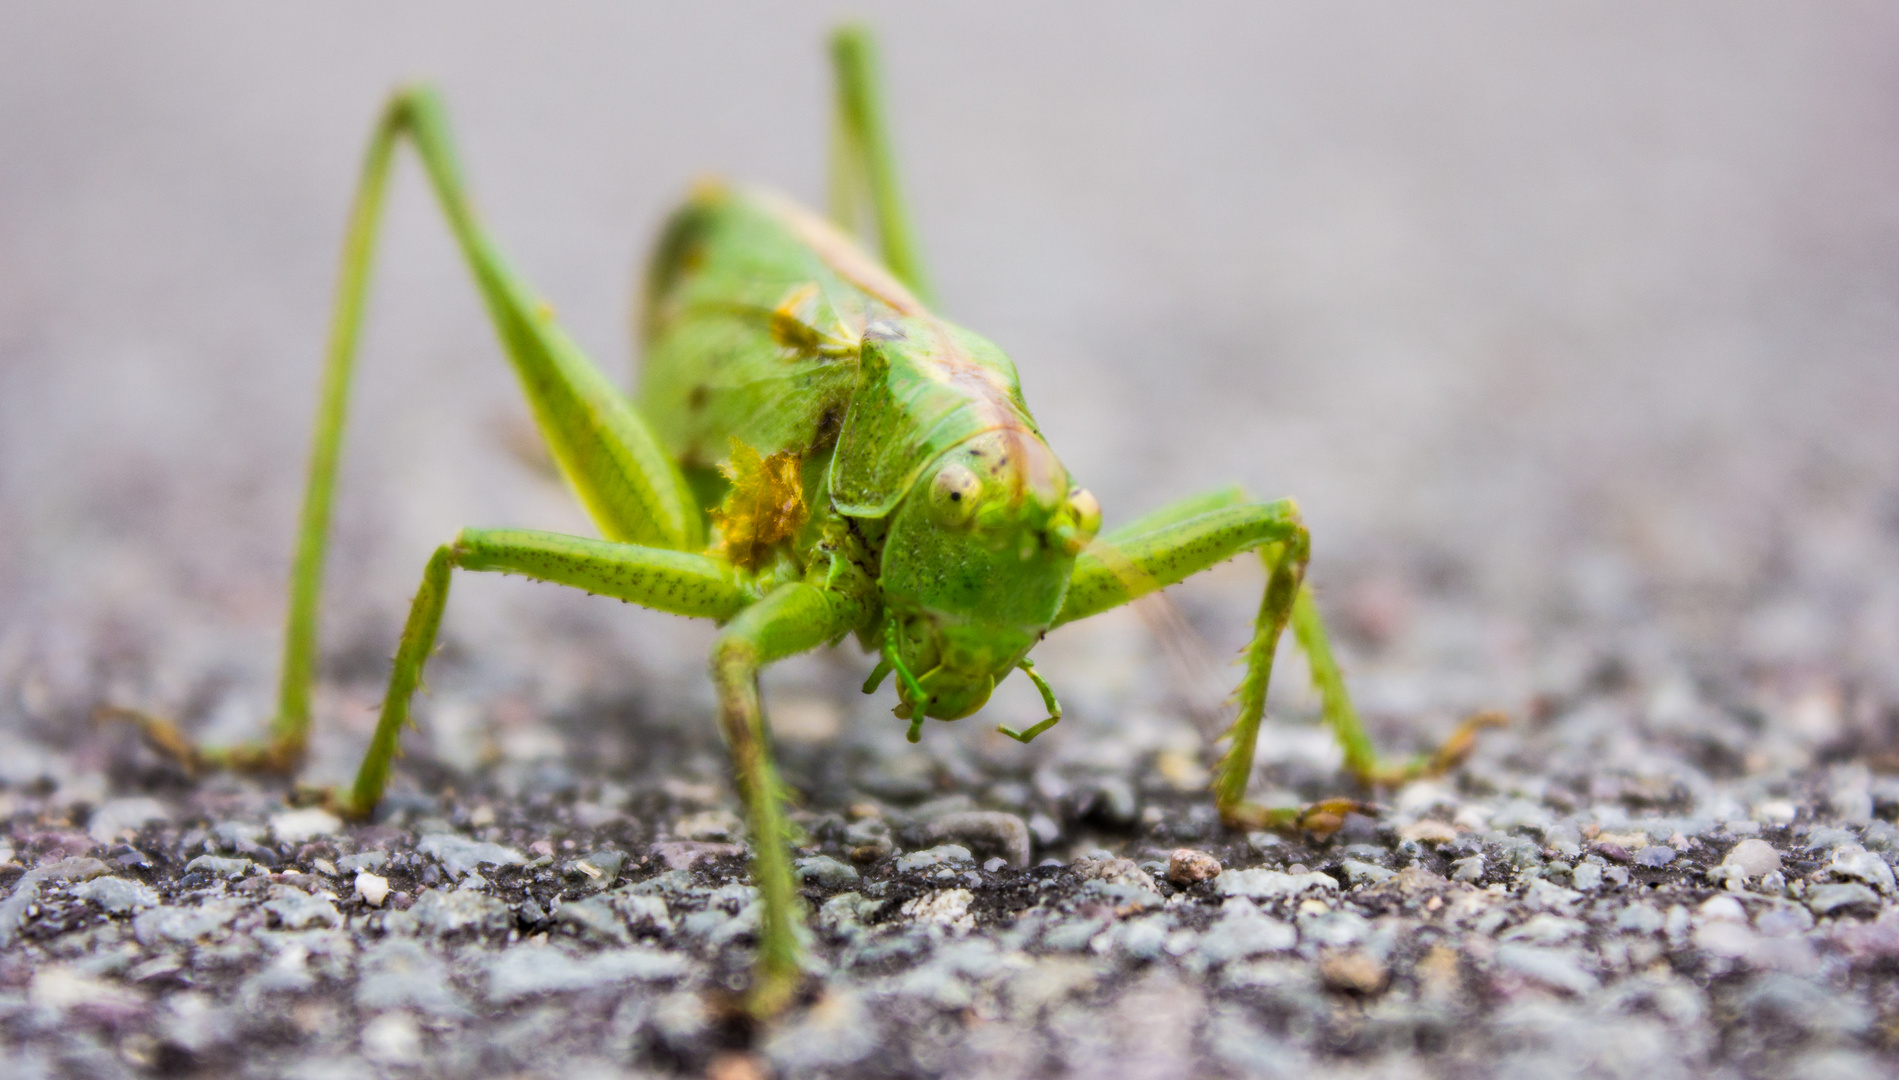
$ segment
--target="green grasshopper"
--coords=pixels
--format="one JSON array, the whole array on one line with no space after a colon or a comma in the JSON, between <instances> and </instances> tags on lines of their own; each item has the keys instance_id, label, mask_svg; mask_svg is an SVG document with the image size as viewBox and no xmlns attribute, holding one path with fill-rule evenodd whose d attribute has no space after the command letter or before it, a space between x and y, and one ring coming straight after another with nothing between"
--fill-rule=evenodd
<instances>
[{"instance_id":1,"label":"green grasshopper","mask_svg":"<svg viewBox=\"0 0 1899 1080\"><path fill-rule=\"evenodd\" d=\"M147 731L193 762L293 771L306 750L322 574L335 476L375 237L395 144L406 137L418 153L555 462L605 539L512 529L465 529L431 556L402 634L378 724L352 788L332 802L350 817L369 816L380 802L455 570L515 573L722 625L710 658L722 731L748 818L763 918L749 1008L770 1016L795 996L800 968L788 827L757 682L764 664L852 636L879 659L864 692L894 673L898 715L916 742L926 717L952 721L980 710L998 682L1020 669L1040 692L1049 716L1025 730L998 729L1025 744L1060 721L1062 707L1027 655L1049 630L1135 600L1249 550L1258 552L1268 576L1213 791L1224 822L1243 828L1335 825L1343 802L1273 811L1244 800L1278 640L1289 623L1305 655L1348 771L1362 783L1388 782L1454 762L1469 741L1463 732L1434 761L1383 768L1353 709L1305 578L1310 541L1294 501L1255 502L1235 488L1183 501L1103 534L1097 500L1075 483L1039 433L1008 357L990 342L935 315L894 168L869 36L846 27L831 42L838 86L830 223L769 191L703 182L670 220L650 264L641 324L646 352L637 405L594 366L506 261L474 212L457 163L442 102L426 87L397 91L376 124L349 220L292 577L278 710L267 744L200 753L157 721ZM881 263L842 230L862 217L875 224Z\"/></svg>"}]
</instances>

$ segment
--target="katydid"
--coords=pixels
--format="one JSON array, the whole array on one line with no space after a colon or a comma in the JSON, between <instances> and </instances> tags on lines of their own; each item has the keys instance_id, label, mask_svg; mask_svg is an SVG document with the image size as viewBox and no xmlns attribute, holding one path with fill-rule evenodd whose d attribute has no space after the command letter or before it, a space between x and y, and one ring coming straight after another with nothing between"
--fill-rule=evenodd
<instances>
[{"instance_id":1,"label":"katydid","mask_svg":"<svg viewBox=\"0 0 1899 1080\"><path fill-rule=\"evenodd\" d=\"M1310 539L1293 500L1255 501L1235 488L1186 500L1103 534L1096 499L1075 483L1040 434L1009 358L990 342L933 314L912 227L900 193L868 34L845 27L831 41L838 88L830 222L767 190L703 182L670 220L650 263L640 327L646 353L636 399L596 369L502 255L470 204L439 97L424 87L397 91L374 128L347 230L292 579L278 709L268 743L216 752L192 751L159 724L152 731L208 763L294 770L305 750L331 499L375 236L395 145L405 138L418 153L553 459L601 533L600 539L524 530L465 529L430 557L401 637L378 724L352 789L333 798L340 811L361 818L377 808L457 570L510 572L721 624L711 658L720 724L746 813L763 913L749 1007L760 1016L777 1012L797 993L801 961L793 927L800 908L788 856L788 829L757 680L764 664L852 636L878 660L865 692L894 676L895 712L917 741L925 719L955 720L980 710L999 681L1021 669L1048 705L1048 718L1010 736L1026 743L1057 723L1062 708L1028 654L1049 629L1125 604L1251 550L1268 577L1213 788L1221 818L1235 827L1319 825L1340 806L1272 811L1245 800L1277 643L1288 624L1308 658L1326 719L1343 747L1346 770L1368 785L1448 765L1469 742L1462 736L1435 760L1392 769L1380 765L1353 709L1305 578ZM849 234L860 219L874 228L881 259L869 255Z\"/></svg>"}]
</instances>

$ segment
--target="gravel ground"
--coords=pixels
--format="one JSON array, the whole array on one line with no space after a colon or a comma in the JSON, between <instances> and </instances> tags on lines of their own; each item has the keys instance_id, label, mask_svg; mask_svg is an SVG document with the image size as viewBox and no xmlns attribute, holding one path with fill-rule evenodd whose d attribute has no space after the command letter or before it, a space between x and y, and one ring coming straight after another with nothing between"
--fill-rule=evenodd
<instances>
[{"instance_id":1,"label":"gravel ground","mask_svg":"<svg viewBox=\"0 0 1899 1080\"><path fill-rule=\"evenodd\" d=\"M0 753L8 898L0 902L0 1017L11 1075L381 1075L1039 1076L1061 1071L1110 1076L1601 1075L1884 1076L1899 1050L1899 906L1893 902L1899 783L1840 749L1846 723L1838 697L1810 687L1789 698L1609 649L1538 673L1535 702L1454 777L1408 785L1325 841L1222 830L1210 810L1189 729L1152 722L1157 744L1018 754L998 737L933 738L910 751L894 720L849 736L815 696L795 701L801 738L786 745L810 840L798 862L812 916L812 993L779 1024L757 1030L734 1014L756 915L734 808L707 738L623 723L636 703L595 702L548 718L558 736L487 747L411 751L405 788L375 825L345 828L320 810L290 808L282 789L224 777L190 783L125 732L98 732L61 751L15 736ZM1322 737L1305 725L1269 729L1259 783L1284 801L1340 790ZM471 775L445 764L457 751L489 755Z\"/></svg>"},{"instance_id":2,"label":"gravel ground","mask_svg":"<svg viewBox=\"0 0 1899 1080\"><path fill-rule=\"evenodd\" d=\"M325 291L352 171L378 93L421 69L444 82L496 229L584 340L615 365L629 252L701 166L819 194L824 10L650 17L576 3L527 18L487 9L205 6L183 13L0 10L0 132L0 1073L9 1076L1267 1076L1889 1076L1899 1055L1899 545L1898 184L1890 89L1899 23L1883 5L1693 8L1444 5L1374 19L1212 7L1160 24L1133 8L881 12L906 160L950 310L1008 347L1057 450L1117 519L1220 482L1300 495L1315 529L1315 578L1354 691L1382 748L1420 752L1482 707L1511 716L1455 775L1371 794L1348 790L1295 656L1282 656L1253 792L1280 805L1351 793L1377 804L1325 840L1224 831L1204 791L1213 686L1164 665L1135 611L1057 632L1036 654L1069 718L1026 749L990 729L1037 718L1035 692L1010 682L978 721L932 726L912 748L853 650L790 661L765 678L787 779L798 792L814 979L797 1009L762 1030L735 1015L755 913L703 668L709 629L515 582L458 582L427 699L380 821L347 828L264 781L183 775L97 707L152 709L217 742L254 734L266 715ZM385 277L343 490L310 784L347 778L366 736L402 609L428 551L463 523L585 528L566 498L505 449L525 414L412 175L396 184ZM1238 648L1262 582L1238 563L1174 591L1214 658Z\"/></svg>"}]
</instances>

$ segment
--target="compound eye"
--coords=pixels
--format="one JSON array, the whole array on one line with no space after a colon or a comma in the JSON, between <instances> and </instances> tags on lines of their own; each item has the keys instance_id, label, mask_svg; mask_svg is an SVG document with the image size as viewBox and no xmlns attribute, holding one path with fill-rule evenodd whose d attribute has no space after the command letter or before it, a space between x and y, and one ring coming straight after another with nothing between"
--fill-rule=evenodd
<instances>
[{"instance_id":1,"label":"compound eye","mask_svg":"<svg viewBox=\"0 0 1899 1080\"><path fill-rule=\"evenodd\" d=\"M941 469L932 480L930 496L933 515L940 524L951 527L965 526L973 517L981 487L980 479L968 468L960 464L952 463Z\"/></svg>"}]
</instances>

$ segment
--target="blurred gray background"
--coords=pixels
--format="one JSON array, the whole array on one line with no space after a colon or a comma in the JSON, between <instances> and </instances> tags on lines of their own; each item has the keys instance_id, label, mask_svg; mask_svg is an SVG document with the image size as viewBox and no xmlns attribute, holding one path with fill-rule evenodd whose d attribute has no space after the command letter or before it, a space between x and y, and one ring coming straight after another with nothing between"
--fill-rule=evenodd
<instances>
[{"instance_id":1,"label":"blurred gray background","mask_svg":"<svg viewBox=\"0 0 1899 1080\"><path fill-rule=\"evenodd\" d=\"M1456 601L1474 657L1473 702L1515 693L1495 671L1536 661L1564 633L1651 634L1782 665L1822 665L1899 688L1899 363L1899 8L1876 3L702 5L551 4L7 4L0 7L0 684L13 688L6 715L50 722L102 697L254 725L270 699L287 565L342 222L371 120L390 86L423 77L444 88L476 193L504 247L610 373L630 377L629 296L657 224L695 176L714 171L821 200L830 106L825 30L843 15L866 17L881 36L901 164L946 311L1009 350L1054 448L1116 519L1230 480L1302 500L1315 533L1315 581L1368 655L1439 597ZM527 415L417 170L403 166L390 207L341 488L327 625L332 647L385 657L427 552L463 524L587 528L567 497L509 456L505 433ZM514 581L464 581L450 613L449 637L542 695L650 678L696 685L708 629ZM1259 585L1244 567L1185 599L1222 648L1237 643Z\"/></svg>"}]
</instances>

